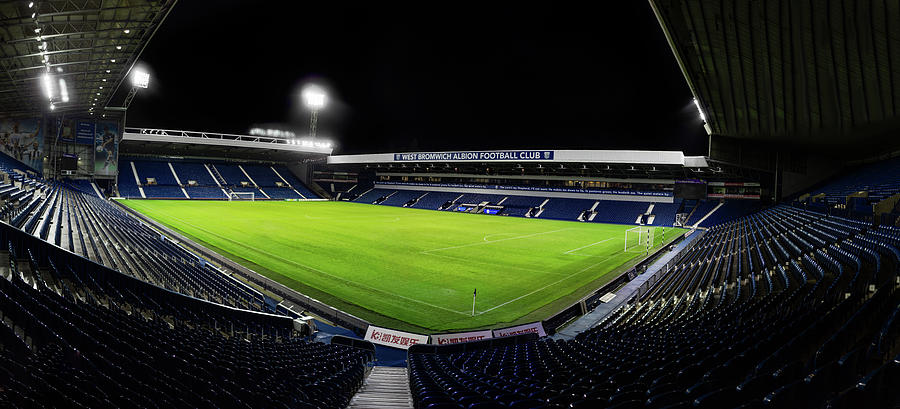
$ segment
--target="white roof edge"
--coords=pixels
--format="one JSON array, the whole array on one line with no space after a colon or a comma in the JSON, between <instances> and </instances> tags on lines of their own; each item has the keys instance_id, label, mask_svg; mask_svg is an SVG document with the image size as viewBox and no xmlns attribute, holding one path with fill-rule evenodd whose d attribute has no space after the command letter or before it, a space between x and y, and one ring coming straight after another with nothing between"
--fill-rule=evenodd
<instances>
[{"instance_id":1,"label":"white roof edge","mask_svg":"<svg viewBox=\"0 0 900 409\"><path fill-rule=\"evenodd\" d=\"M684 159L684 167L691 167L702 168L709 167L706 156L685 156Z\"/></svg>"}]
</instances>

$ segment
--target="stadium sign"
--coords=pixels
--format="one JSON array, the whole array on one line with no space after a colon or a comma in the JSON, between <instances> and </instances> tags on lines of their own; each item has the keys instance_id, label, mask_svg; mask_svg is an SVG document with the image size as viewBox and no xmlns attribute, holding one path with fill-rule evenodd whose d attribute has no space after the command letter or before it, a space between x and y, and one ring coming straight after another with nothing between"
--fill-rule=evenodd
<instances>
[{"instance_id":1,"label":"stadium sign","mask_svg":"<svg viewBox=\"0 0 900 409\"><path fill-rule=\"evenodd\" d=\"M417 162L440 161L438 162L459 161L552 161L554 156L554 152L549 150L535 151L537 150L522 150L518 151L469 151L445 152L394 153L394 161L401 162L406 161Z\"/></svg>"},{"instance_id":2,"label":"stadium sign","mask_svg":"<svg viewBox=\"0 0 900 409\"><path fill-rule=\"evenodd\" d=\"M493 336L497 338L531 333L535 333L544 338L547 335L542 325L541 321L502 329L493 330Z\"/></svg>"},{"instance_id":3,"label":"stadium sign","mask_svg":"<svg viewBox=\"0 0 900 409\"><path fill-rule=\"evenodd\" d=\"M430 343L440 345L453 344L483 340L493 338L492 330L483 330L481 331L477 331L460 333L438 334L431 335Z\"/></svg>"},{"instance_id":4,"label":"stadium sign","mask_svg":"<svg viewBox=\"0 0 900 409\"><path fill-rule=\"evenodd\" d=\"M401 349L408 349L410 346L418 344L426 344L429 336L425 335L410 333L386 328L376 327L369 324L364 339L373 343Z\"/></svg>"}]
</instances>

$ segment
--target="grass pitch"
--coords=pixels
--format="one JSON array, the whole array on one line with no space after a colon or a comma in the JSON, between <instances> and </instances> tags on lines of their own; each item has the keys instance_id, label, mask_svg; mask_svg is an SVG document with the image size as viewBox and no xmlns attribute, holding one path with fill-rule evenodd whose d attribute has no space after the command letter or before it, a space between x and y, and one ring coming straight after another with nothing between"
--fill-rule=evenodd
<instances>
[{"instance_id":1,"label":"grass pitch","mask_svg":"<svg viewBox=\"0 0 900 409\"><path fill-rule=\"evenodd\" d=\"M124 204L254 270L299 291L373 323L413 331L447 331L502 326L543 319L574 302L637 262L645 251L624 251L625 231L633 226L454 213L343 202L289 202L124 200ZM655 245L673 240L681 230L656 228ZM472 317L472 295L477 287L475 313Z\"/></svg>"}]
</instances>

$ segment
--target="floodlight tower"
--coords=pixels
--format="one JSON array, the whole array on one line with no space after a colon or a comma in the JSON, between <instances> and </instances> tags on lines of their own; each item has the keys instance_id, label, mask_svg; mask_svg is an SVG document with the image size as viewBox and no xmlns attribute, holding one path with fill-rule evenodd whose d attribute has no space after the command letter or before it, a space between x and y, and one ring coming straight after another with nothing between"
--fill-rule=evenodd
<instances>
[{"instance_id":1,"label":"floodlight tower","mask_svg":"<svg viewBox=\"0 0 900 409\"><path fill-rule=\"evenodd\" d=\"M123 106L119 107L106 107L102 109L105 111L111 111L122 112L122 117L123 129L126 121L127 110L137 93L139 89L145 89L149 87L150 75L148 72L142 69L135 69L131 74L131 82L132 86L124 101Z\"/></svg>"},{"instance_id":2,"label":"floodlight tower","mask_svg":"<svg viewBox=\"0 0 900 409\"><path fill-rule=\"evenodd\" d=\"M315 140L317 127L317 115L319 110L325 107L327 97L323 89L315 85L307 85L302 92L302 97L307 108L310 108L310 135Z\"/></svg>"},{"instance_id":3,"label":"floodlight tower","mask_svg":"<svg viewBox=\"0 0 900 409\"><path fill-rule=\"evenodd\" d=\"M150 79L150 75L148 72L141 70L136 70L131 74L131 79L132 87L125 99L124 104L124 108L127 110L139 89L144 89L148 88Z\"/></svg>"}]
</instances>

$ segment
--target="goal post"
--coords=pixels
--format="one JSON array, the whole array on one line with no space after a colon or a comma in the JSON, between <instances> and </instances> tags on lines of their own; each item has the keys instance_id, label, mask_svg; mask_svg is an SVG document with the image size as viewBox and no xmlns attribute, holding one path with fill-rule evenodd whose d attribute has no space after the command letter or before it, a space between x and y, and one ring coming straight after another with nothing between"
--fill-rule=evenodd
<instances>
[{"instance_id":1,"label":"goal post","mask_svg":"<svg viewBox=\"0 0 900 409\"><path fill-rule=\"evenodd\" d=\"M255 201L255 192L231 192L231 196L229 197L229 201L241 200L248 201Z\"/></svg>"},{"instance_id":2,"label":"goal post","mask_svg":"<svg viewBox=\"0 0 900 409\"><path fill-rule=\"evenodd\" d=\"M655 244L655 232L656 228L653 226L638 226L625 230L625 241L624 252L648 252Z\"/></svg>"}]
</instances>

